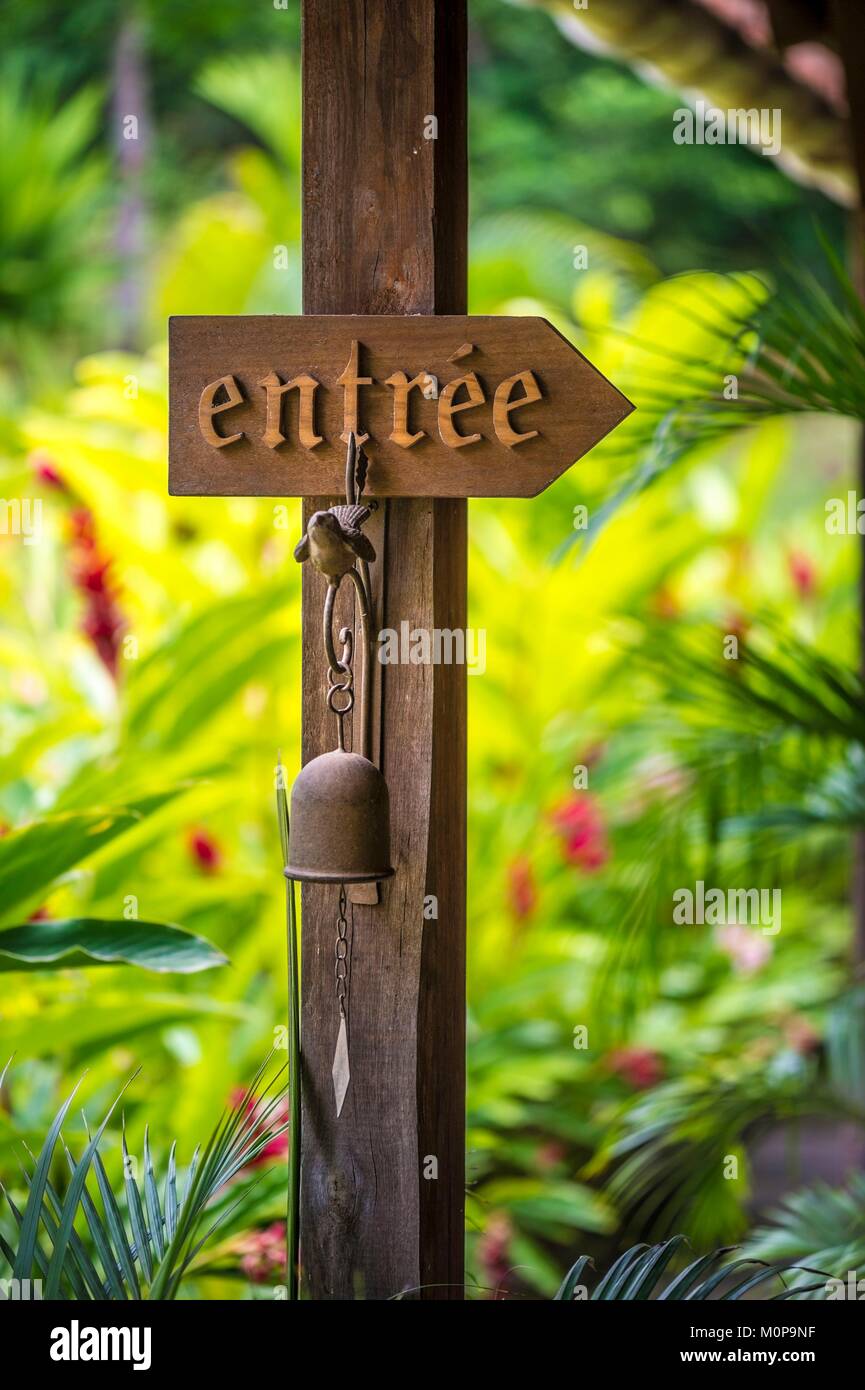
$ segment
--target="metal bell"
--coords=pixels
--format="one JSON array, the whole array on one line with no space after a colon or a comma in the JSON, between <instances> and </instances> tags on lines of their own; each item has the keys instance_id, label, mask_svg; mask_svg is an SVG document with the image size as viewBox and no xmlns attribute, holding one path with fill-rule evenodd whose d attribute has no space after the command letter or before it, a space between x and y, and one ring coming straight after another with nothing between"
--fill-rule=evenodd
<instances>
[{"instance_id":1,"label":"metal bell","mask_svg":"<svg viewBox=\"0 0 865 1390\"><path fill-rule=\"evenodd\" d=\"M367 757L340 749L314 758L302 769L293 786L291 800L288 866L284 876L301 881L346 884L378 881L394 875L390 862L390 830L389 793L384 776Z\"/></svg>"}]
</instances>

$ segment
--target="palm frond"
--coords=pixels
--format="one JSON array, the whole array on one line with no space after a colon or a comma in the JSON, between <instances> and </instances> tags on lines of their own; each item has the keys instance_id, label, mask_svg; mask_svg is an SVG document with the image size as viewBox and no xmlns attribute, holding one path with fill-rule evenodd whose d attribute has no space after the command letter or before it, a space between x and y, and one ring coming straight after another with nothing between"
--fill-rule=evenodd
<instances>
[{"instance_id":1,"label":"palm frond","mask_svg":"<svg viewBox=\"0 0 865 1390\"><path fill-rule=\"evenodd\" d=\"M828 853L834 848L836 870L848 831L865 826L865 682L850 665L781 630L769 614L740 640L738 660L724 660L721 629L706 626L650 629L636 656L639 666L657 682L657 708L664 711L663 724L653 717L648 730L655 746L665 746L678 773L675 793L647 808L640 821L639 879L632 865L621 887L621 913L611 912L604 955L593 980L592 994L608 1032L623 1034L663 970L683 949L681 935L671 931L673 891L697 880L770 884L819 882L825 894Z\"/></svg>"},{"instance_id":2,"label":"palm frond","mask_svg":"<svg viewBox=\"0 0 865 1390\"><path fill-rule=\"evenodd\" d=\"M746 1252L750 1257L772 1262L805 1259L826 1269L831 1278L846 1281L851 1271L857 1279L865 1274L865 1176L861 1173L852 1173L845 1188L832 1188L822 1183L786 1196L778 1208L771 1212L767 1223L757 1228L747 1241Z\"/></svg>"},{"instance_id":3,"label":"palm frond","mask_svg":"<svg viewBox=\"0 0 865 1390\"><path fill-rule=\"evenodd\" d=\"M735 1247L724 1247L693 1261L671 1281L668 1276L668 1266L687 1243L686 1237L679 1234L664 1242L650 1246L638 1244L625 1251L599 1280L590 1295L582 1280L590 1261L584 1255L571 1267L553 1301L578 1301L588 1297L592 1301L738 1301L762 1286L778 1280L784 1286L780 1292L765 1295L770 1302L826 1288L823 1271L809 1266L787 1263L774 1267L753 1256L731 1260L726 1259ZM783 1275L796 1272L812 1277L819 1276L823 1282L793 1289L785 1286Z\"/></svg>"},{"instance_id":4,"label":"palm frond","mask_svg":"<svg viewBox=\"0 0 865 1390\"><path fill-rule=\"evenodd\" d=\"M865 313L851 279L828 240L818 232L823 259L819 274L800 265L782 270L777 288L759 276L726 276L731 291L713 294L704 287L701 306L681 305L682 319L697 320L714 347L710 360L674 351L668 344L633 343L640 359L632 389L643 413L642 430L655 436L663 422L668 424L669 443L691 447L774 415L802 413L830 413L865 421ZM736 377L735 396L724 396L725 377Z\"/></svg>"},{"instance_id":5,"label":"palm frond","mask_svg":"<svg viewBox=\"0 0 865 1390\"><path fill-rule=\"evenodd\" d=\"M617 370L618 385L638 407L629 421L604 447L619 463L614 488L602 506L594 509L589 531L568 535L560 550L592 540L620 508L707 448L722 445L746 430L773 418L811 413L830 414L865 421L865 312L854 284L829 241L818 228L815 269L804 268L800 261L782 266L775 280L759 274L682 275L656 286L647 297L647 313L632 332L610 331L624 358Z\"/></svg>"},{"instance_id":6,"label":"palm frond","mask_svg":"<svg viewBox=\"0 0 865 1390\"><path fill-rule=\"evenodd\" d=\"M282 1067L266 1081L266 1061L237 1105L227 1110L205 1145L202 1156L193 1155L182 1196L177 1193L176 1146L170 1148L162 1202L148 1134L145 1130L142 1178L136 1175L136 1163L129 1153L124 1125L121 1142L125 1216L98 1149L123 1091L119 1094L77 1160L62 1142L61 1131L78 1086L61 1105L31 1171L24 1174L29 1194L22 1213L5 1186L2 1192L17 1229L17 1249L4 1239L0 1252L16 1279L42 1278L45 1298L73 1298L77 1300L173 1299L196 1257L238 1204L250 1204L250 1185L241 1183L235 1202L221 1202L213 1220L214 1203L287 1127L280 1119L285 1098ZM50 1182L50 1170L57 1146L61 1143L71 1177L62 1197ZM90 1173L95 1174L98 1203L86 1185ZM47 1249L38 1237L47 1237Z\"/></svg>"},{"instance_id":7,"label":"palm frond","mask_svg":"<svg viewBox=\"0 0 865 1390\"><path fill-rule=\"evenodd\" d=\"M803 1115L862 1116L827 1087L819 1088L813 1075L794 1077L768 1071L761 1063L732 1077L723 1063L713 1069L662 1084L626 1105L611 1125L609 1136L588 1168L587 1175L609 1172L605 1193L629 1225L660 1238L684 1225L702 1246L720 1237L740 1234L744 1220L736 1187L724 1174L725 1159L734 1155L744 1164L744 1143L765 1127Z\"/></svg>"}]
</instances>

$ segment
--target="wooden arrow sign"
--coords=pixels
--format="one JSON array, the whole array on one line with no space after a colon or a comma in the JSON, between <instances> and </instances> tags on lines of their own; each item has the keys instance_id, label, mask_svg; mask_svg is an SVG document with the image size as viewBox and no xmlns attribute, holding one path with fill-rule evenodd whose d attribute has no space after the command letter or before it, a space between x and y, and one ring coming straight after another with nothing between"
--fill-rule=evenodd
<instances>
[{"instance_id":1,"label":"wooden arrow sign","mask_svg":"<svg viewBox=\"0 0 865 1390\"><path fill-rule=\"evenodd\" d=\"M540 492L613 429L633 408L630 402L548 322L540 317L450 316L312 315L243 317L173 317L170 324L170 492L175 495L306 496L339 495L344 487L345 448L350 430L366 443L371 464L366 493L383 497L531 497Z\"/></svg>"}]
</instances>

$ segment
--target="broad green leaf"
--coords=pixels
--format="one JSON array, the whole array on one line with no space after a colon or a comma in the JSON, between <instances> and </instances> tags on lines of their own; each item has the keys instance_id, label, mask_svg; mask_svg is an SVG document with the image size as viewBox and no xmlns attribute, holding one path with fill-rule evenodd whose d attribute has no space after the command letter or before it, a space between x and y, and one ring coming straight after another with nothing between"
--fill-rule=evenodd
<instances>
[{"instance_id":1,"label":"broad green leaf","mask_svg":"<svg viewBox=\"0 0 865 1390\"><path fill-rule=\"evenodd\" d=\"M7 918L15 907L38 897L57 879L122 833L162 806L177 793L170 791L148 797L130 806L49 816L12 831L0 840L0 910Z\"/></svg>"},{"instance_id":2,"label":"broad green leaf","mask_svg":"<svg viewBox=\"0 0 865 1390\"><path fill-rule=\"evenodd\" d=\"M113 921L84 918L22 924L0 931L0 972L38 970L53 967L87 967L97 965L131 964L159 973L193 973L225 964L227 958L208 941L173 925L122 919Z\"/></svg>"},{"instance_id":3,"label":"broad green leaf","mask_svg":"<svg viewBox=\"0 0 865 1390\"><path fill-rule=\"evenodd\" d=\"M3 913L7 915L19 904L34 898L56 879L135 823L138 818L131 810L107 810L74 814L51 816L11 832L0 840L0 901Z\"/></svg>"}]
</instances>

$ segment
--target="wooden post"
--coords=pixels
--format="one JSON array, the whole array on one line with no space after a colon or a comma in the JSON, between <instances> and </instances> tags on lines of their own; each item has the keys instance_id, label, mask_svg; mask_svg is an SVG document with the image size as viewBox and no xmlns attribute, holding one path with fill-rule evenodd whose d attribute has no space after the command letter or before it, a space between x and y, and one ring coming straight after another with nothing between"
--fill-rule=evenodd
<instances>
[{"instance_id":1,"label":"wooden post","mask_svg":"<svg viewBox=\"0 0 865 1390\"><path fill-rule=\"evenodd\" d=\"M356 883L350 890L348 1021L351 1080L340 1116L335 1113L332 1067L339 1022L335 972L338 897L334 886L304 886L302 936L303 1163L301 1201L301 1261L306 1294L313 1298L462 1297L465 1063L466 667L453 656L466 630L468 496L535 496L627 416L632 404L544 319L466 317L466 14L463 0L304 0L304 317L175 317L170 324L170 490L175 495L305 496L305 519L344 495L346 429L369 431L370 471L365 499L383 499L364 532L373 543L374 629L420 631L438 654L427 664L376 665L370 749L390 785L393 877L378 888ZM303 566L303 764L335 747L335 719L325 706L326 672L321 629L326 584L313 563ZM296 387L301 394L294 425L270 408ZM351 622L353 586L341 586L335 627ZM407 430L408 383L426 428ZM364 400L358 422L353 399L364 376ZM463 410L474 412L470 428L455 425Z\"/></svg>"},{"instance_id":2,"label":"wooden post","mask_svg":"<svg viewBox=\"0 0 865 1390\"><path fill-rule=\"evenodd\" d=\"M462 1298L464 1232L466 716L465 666L454 665L379 665L381 763L390 787L395 878L381 886L380 904L350 906L350 1083L342 1114L335 1116L331 1070L338 1020L334 987L335 889L305 885L302 896L302 1029L304 1068L301 1240L304 1293L313 1299L382 1298L418 1288L422 1298ZM303 0L303 298L304 313L465 313L467 241L466 22L464 0ZM466 628L466 500L393 499L382 505L370 534L383 562L374 566L378 627ZM303 762L334 746L333 718L324 711L321 624L324 580L305 565L303 592ZM308 499L305 515L335 499Z\"/></svg>"}]
</instances>

